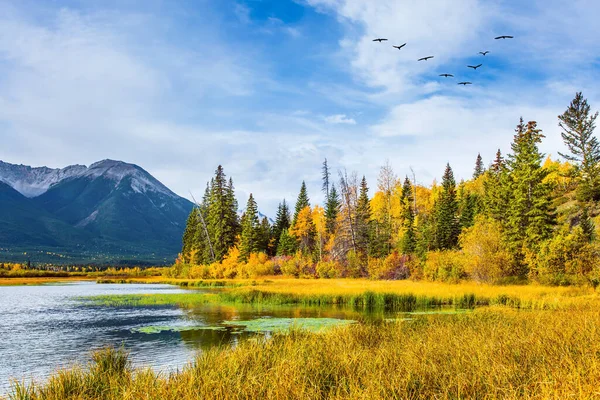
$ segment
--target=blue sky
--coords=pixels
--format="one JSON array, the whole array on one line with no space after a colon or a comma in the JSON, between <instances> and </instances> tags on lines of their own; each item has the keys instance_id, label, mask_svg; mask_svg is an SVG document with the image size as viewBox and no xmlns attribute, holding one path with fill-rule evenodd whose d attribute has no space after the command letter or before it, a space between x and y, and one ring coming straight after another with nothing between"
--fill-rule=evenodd
<instances>
[{"instance_id":1,"label":"blue sky","mask_svg":"<svg viewBox=\"0 0 600 400\"><path fill-rule=\"evenodd\" d=\"M498 148L508 151L518 117L537 121L547 136L542 149L551 155L562 149L556 118L580 89L595 109L600 109L600 92L596 83L600 70L600 27L595 18L600 14L600 3L593 0L532 0L527 2L504 0L376 0L238 0L189 1L75 0L0 0L0 159L8 162L59 167L74 163L87 164L107 157L139 164L180 195L187 196L190 189L199 196L218 163L234 180L241 205L252 191L262 211L271 215L282 197L294 201L301 181L306 179L312 200L320 203L320 164L326 156L334 170L343 167L367 177L373 192L379 167L388 161L400 177L413 168L420 183L429 184L442 174L446 161L452 165L458 178L470 176L478 151L488 163ZM501 33L514 35L516 39L501 41L492 39ZM472 72L465 65L482 62L481 69ZM457 86L459 80L473 81L473 87ZM424 63L415 60L428 54L436 57ZM375 37L389 37L389 42L373 43ZM440 73L453 73L457 78L442 79ZM408 43L400 52L390 45ZM491 51L485 58L476 53L483 50Z\"/></svg>"}]
</instances>

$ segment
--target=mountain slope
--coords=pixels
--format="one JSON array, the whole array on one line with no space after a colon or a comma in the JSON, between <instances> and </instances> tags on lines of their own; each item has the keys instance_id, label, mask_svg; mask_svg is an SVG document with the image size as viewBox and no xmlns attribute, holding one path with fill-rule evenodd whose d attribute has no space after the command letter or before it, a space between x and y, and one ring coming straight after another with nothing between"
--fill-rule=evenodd
<instances>
[{"instance_id":1,"label":"mountain slope","mask_svg":"<svg viewBox=\"0 0 600 400\"><path fill-rule=\"evenodd\" d=\"M7 247L22 248L44 244L50 247L80 247L92 238L89 234L77 229L62 221L37 206L32 200L27 198L5 183L0 182L0 244Z\"/></svg>"},{"instance_id":2,"label":"mountain slope","mask_svg":"<svg viewBox=\"0 0 600 400\"><path fill-rule=\"evenodd\" d=\"M181 239L187 217L192 207L192 203L174 193L139 166L118 161L104 160L88 166L72 166L61 169L37 168L0 163L0 184L2 184L4 208L10 211L0 214L0 226L5 228L4 233L0 233L0 247L21 246L58 247L72 249L83 249L100 257L117 255L132 256L136 259L174 258L181 247Z\"/></svg>"}]
</instances>

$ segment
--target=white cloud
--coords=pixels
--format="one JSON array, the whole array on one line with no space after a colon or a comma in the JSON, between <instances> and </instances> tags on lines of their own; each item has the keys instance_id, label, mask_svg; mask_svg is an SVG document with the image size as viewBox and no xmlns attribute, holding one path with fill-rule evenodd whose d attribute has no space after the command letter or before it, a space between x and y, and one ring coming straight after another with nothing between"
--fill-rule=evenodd
<instances>
[{"instance_id":1,"label":"white cloud","mask_svg":"<svg viewBox=\"0 0 600 400\"><path fill-rule=\"evenodd\" d=\"M328 123L333 124L342 124L355 125L356 121L352 118L347 117L345 114L336 114L334 115L327 116L323 119Z\"/></svg>"}]
</instances>

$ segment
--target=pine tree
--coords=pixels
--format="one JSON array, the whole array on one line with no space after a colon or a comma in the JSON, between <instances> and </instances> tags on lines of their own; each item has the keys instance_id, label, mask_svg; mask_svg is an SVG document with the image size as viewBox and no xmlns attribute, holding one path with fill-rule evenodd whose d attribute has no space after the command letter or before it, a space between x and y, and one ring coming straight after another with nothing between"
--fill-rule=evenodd
<instances>
[{"instance_id":1,"label":"pine tree","mask_svg":"<svg viewBox=\"0 0 600 400\"><path fill-rule=\"evenodd\" d=\"M182 241L183 243L182 252L183 258L185 263L190 263L191 259L192 251L194 247L194 239L198 230L200 229L199 224L199 211L197 207L193 207L188 217Z\"/></svg>"},{"instance_id":2,"label":"pine tree","mask_svg":"<svg viewBox=\"0 0 600 400\"><path fill-rule=\"evenodd\" d=\"M278 246L277 247L277 256L286 256L293 255L296 250L296 239L288 233L288 229L284 229L281 234Z\"/></svg>"},{"instance_id":3,"label":"pine tree","mask_svg":"<svg viewBox=\"0 0 600 400\"><path fill-rule=\"evenodd\" d=\"M219 261L226 255L230 247L234 246L239 230L239 223L237 213L237 201L235 200L233 184L231 179L227 182L222 166L218 165L210 190L210 194L208 202L207 225L216 260Z\"/></svg>"},{"instance_id":4,"label":"pine tree","mask_svg":"<svg viewBox=\"0 0 600 400\"><path fill-rule=\"evenodd\" d=\"M335 184L331 184L331 189L328 196L325 208L326 230L327 233L332 234L335 232L336 227L337 219L341 205L339 196L335 186Z\"/></svg>"},{"instance_id":5,"label":"pine tree","mask_svg":"<svg viewBox=\"0 0 600 400\"><path fill-rule=\"evenodd\" d=\"M593 135L595 128L595 121L598 116L598 112L591 114L589 105L583 97L582 93L578 92L568 108L563 114L558 117L560 121L559 125L562 130L561 135L564 142L571 154L558 153L569 161L574 162L578 170L581 180L578 190L579 198L583 201L596 200L600 200L600 144L597 138Z\"/></svg>"},{"instance_id":6,"label":"pine tree","mask_svg":"<svg viewBox=\"0 0 600 400\"><path fill-rule=\"evenodd\" d=\"M243 260L247 260L251 253L261 251L261 235L257 204L254 199L252 194L250 194L242 221L242 226L240 248L240 254Z\"/></svg>"},{"instance_id":7,"label":"pine tree","mask_svg":"<svg viewBox=\"0 0 600 400\"><path fill-rule=\"evenodd\" d=\"M360 185L360 190L356 210L356 225L357 229L356 236L356 247L358 255L366 257L368 254L370 237L371 215L371 211L368 193L368 185L365 176L363 176Z\"/></svg>"},{"instance_id":8,"label":"pine tree","mask_svg":"<svg viewBox=\"0 0 600 400\"><path fill-rule=\"evenodd\" d=\"M442 181L442 190L435 206L435 219L436 225L435 229L436 243L436 247L441 250L456 248L458 241L458 236L460 232L458 221L458 205L456 197L456 185L451 167L447 164Z\"/></svg>"},{"instance_id":9,"label":"pine tree","mask_svg":"<svg viewBox=\"0 0 600 400\"><path fill-rule=\"evenodd\" d=\"M524 262L525 250L535 251L542 242L550 237L554 223L554 212L550 197L551 187L543 181L549 171L542 168L543 154L539 151L538 146L544 136L538 128L536 122L532 121L525 126L521 117L511 148L513 153L509 156L509 187L510 199L504 224L509 247L514 257L516 270L514 274L526 274Z\"/></svg>"},{"instance_id":10,"label":"pine tree","mask_svg":"<svg viewBox=\"0 0 600 400\"><path fill-rule=\"evenodd\" d=\"M480 176L485 172L484 169L482 158L479 152L478 155L476 159L475 167L474 171L473 178L476 179Z\"/></svg>"},{"instance_id":11,"label":"pine tree","mask_svg":"<svg viewBox=\"0 0 600 400\"><path fill-rule=\"evenodd\" d=\"M295 211L292 226L295 225L299 212L306 207L310 207L310 202L308 196L305 182L303 180L301 187L295 206Z\"/></svg>"}]
</instances>

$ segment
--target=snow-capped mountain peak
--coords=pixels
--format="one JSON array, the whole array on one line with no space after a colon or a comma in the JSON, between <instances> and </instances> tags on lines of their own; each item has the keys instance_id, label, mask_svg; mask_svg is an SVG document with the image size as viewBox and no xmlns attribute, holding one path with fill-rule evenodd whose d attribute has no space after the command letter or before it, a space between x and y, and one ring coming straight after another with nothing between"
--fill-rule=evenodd
<instances>
[{"instance_id":1,"label":"snow-capped mountain peak","mask_svg":"<svg viewBox=\"0 0 600 400\"><path fill-rule=\"evenodd\" d=\"M53 186L65 180L84 177L91 180L99 178L108 179L114 182L116 187L127 177L132 190L137 193L156 192L174 198L178 196L140 167L133 164L108 159L91 164L88 168L84 165L74 165L59 169L54 169L46 167L34 167L11 164L0 161L0 180L6 183L25 196L31 198L36 197L44 193Z\"/></svg>"},{"instance_id":2,"label":"snow-capped mountain peak","mask_svg":"<svg viewBox=\"0 0 600 400\"><path fill-rule=\"evenodd\" d=\"M60 169L53 169L45 167L33 168L29 166L11 164L0 161L0 180L6 183L25 196L30 198L38 196L47 191L50 187L63 180L73 177L79 176L88 168L83 165L73 165Z\"/></svg>"}]
</instances>

